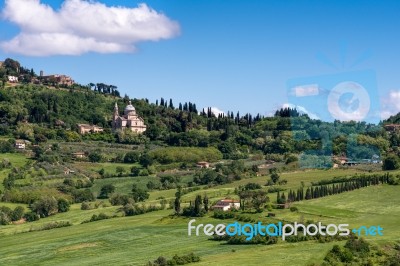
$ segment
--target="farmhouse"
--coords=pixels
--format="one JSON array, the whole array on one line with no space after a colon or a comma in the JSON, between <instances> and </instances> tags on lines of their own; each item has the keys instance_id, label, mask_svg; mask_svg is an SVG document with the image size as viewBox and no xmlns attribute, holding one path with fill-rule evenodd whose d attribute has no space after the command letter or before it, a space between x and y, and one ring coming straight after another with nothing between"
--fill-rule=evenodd
<instances>
[{"instance_id":1,"label":"farmhouse","mask_svg":"<svg viewBox=\"0 0 400 266\"><path fill-rule=\"evenodd\" d=\"M211 165L207 162L203 161L199 162L197 164L198 169L199 168L209 168L210 166Z\"/></svg>"},{"instance_id":2,"label":"farmhouse","mask_svg":"<svg viewBox=\"0 0 400 266\"><path fill-rule=\"evenodd\" d=\"M337 162L341 164L342 165L343 165L350 160L345 156L334 156L333 155L332 160Z\"/></svg>"},{"instance_id":3,"label":"farmhouse","mask_svg":"<svg viewBox=\"0 0 400 266\"><path fill-rule=\"evenodd\" d=\"M30 141L19 139L15 141L15 148L19 150L24 150L26 149L26 145L30 143Z\"/></svg>"},{"instance_id":4,"label":"farmhouse","mask_svg":"<svg viewBox=\"0 0 400 266\"><path fill-rule=\"evenodd\" d=\"M83 152L76 152L72 153L72 155L74 158L81 159L86 157L86 154Z\"/></svg>"},{"instance_id":5,"label":"farmhouse","mask_svg":"<svg viewBox=\"0 0 400 266\"><path fill-rule=\"evenodd\" d=\"M18 77L14 76L8 76L8 82L13 83L18 83Z\"/></svg>"},{"instance_id":6,"label":"farmhouse","mask_svg":"<svg viewBox=\"0 0 400 266\"><path fill-rule=\"evenodd\" d=\"M144 124L144 120L139 116L137 115L136 110L134 106L133 107L130 100L129 103L125 108L124 113L124 115L120 117L117 103L115 103L114 111L113 116L112 126L114 130L121 130L128 129L132 131L133 132L142 133L146 131L146 125Z\"/></svg>"},{"instance_id":7,"label":"farmhouse","mask_svg":"<svg viewBox=\"0 0 400 266\"><path fill-rule=\"evenodd\" d=\"M213 210L228 211L232 209L236 209L236 210L240 208L240 201L235 200L231 199L224 199L218 201L217 204L212 207Z\"/></svg>"},{"instance_id":8,"label":"farmhouse","mask_svg":"<svg viewBox=\"0 0 400 266\"><path fill-rule=\"evenodd\" d=\"M103 128L95 125L83 124L78 124L78 133L82 135L89 133L93 133L102 132L105 130Z\"/></svg>"}]
</instances>

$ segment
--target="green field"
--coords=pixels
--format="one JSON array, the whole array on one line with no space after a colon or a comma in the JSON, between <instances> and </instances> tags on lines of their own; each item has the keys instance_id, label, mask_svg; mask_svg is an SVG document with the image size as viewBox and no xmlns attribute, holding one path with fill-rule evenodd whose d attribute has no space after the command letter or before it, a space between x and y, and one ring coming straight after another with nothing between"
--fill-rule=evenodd
<instances>
[{"instance_id":1,"label":"green field","mask_svg":"<svg viewBox=\"0 0 400 266\"><path fill-rule=\"evenodd\" d=\"M14 167L20 167L26 164L26 162L30 159L27 159L25 155L21 153L0 153L0 161L4 160L5 159L9 161L12 165ZM2 190L4 189L3 185L3 181L6 176L7 178L8 173L12 170L8 169L4 169L0 171L0 190Z\"/></svg>"},{"instance_id":2,"label":"green field","mask_svg":"<svg viewBox=\"0 0 400 266\"><path fill-rule=\"evenodd\" d=\"M202 262L195 265L231 265L262 264L267 260L269 265L281 265L283 257L288 262L305 264L322 258L325 252L332 247L333 243L316 245L315 243L290 244L284 243L272 246L236 246L222 245L217 242L208 240L205 236L193 237L187 237L187 219L160 220L171 211L162 211L133 217L119 218L46 231L25 233L14 235L2 236L2 242L7 244L2 249L2 256L0 260L0 264L7 265L62 265L84 264L89 265L107 265L111 264L126 265L143 265L149 260L155 259L160 255L171 257L175 254L183 254L194 252L202 257ZM210 219L204 218L202 222L217 222Z\"/></svg>"},{"instance_id":3,"label":"green field","mask_svg":"<svg viewBox=\"0 0 400 266\"><path fill-rule=\"evenodd\" d=\"M108 265L112 264L123 265L144 265L147 261L155 259L159 256L171 257L176 254L183 255L193 252L201 257L201 262L193 265L307 265L320 262L335 243L345 244L342 242L318 243L314 241L291 243L280 241L275 245L266 246L260 245L228 245L208 240L206 236L187 237L187 218L170 218L171 210L164 210L131 217L122 217L82 224L94 214L105 213L109 215L121 215L117 207L102 207L92 210L80 211L80 204L74 204L69 212L55 215L35 222L16 225L9 225L0 227L2 242L0 265ZM351 227L379 225L384 228L384 236L366 237L372 243L380 245L400 239L398 224L400 220L399 186L379 185L327 197L294 203L300 211L294 213L289 210L274 210L277 220L301 221L310 220L326 223L349 223ZM329 178L354 174L356 170L313 170L281 174L288 182L284 187L297 188L301 181L309 182ZM264 176L237 181L233 183L192 192L184 196L183 200L193 199L196 194L208 194L211 199L224 198L229 191L233 197L233 189L239 185L254 182L262 184L268 179ZM152 177L123 177L97 180L93 188L96 193L103 184L113 183L119 192L128 192L135 181L144 186ZM36 229L52 221L70 221L73 226L29 233L29 229ZM157 202L156 198L162 196L169 199L174 197L175 189L151 192L149 202ZM207 216L197 219L197 223L211 223L215 224L223 222ZM267 212L259 214L248 214L257 219L264 220ZM276 194L270 194L272 199Z\"/></svg>"}]
</instances>

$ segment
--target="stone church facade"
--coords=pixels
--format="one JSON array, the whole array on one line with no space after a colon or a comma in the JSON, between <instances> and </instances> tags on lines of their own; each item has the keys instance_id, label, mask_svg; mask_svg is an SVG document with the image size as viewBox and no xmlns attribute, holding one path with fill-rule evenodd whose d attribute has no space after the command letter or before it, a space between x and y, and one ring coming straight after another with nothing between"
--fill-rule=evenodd
<instances>
[{"instance_id":1,"label":"stone church facade","mask_svg":"<svg viewBox=\"0 0 400 266\"><path fill-rule=\"evenodd\" d=\"M137 114L134 105L133 107L130 100L129 103L126 107L124 111L124 115L120 117L117 103L115 103L113 118L112 124L113 130L123 130L128 129L132 131L133 132L142 133L146 131L146 125L144 124L144 120L139 116Z\"/></svg>"}]
</instances>

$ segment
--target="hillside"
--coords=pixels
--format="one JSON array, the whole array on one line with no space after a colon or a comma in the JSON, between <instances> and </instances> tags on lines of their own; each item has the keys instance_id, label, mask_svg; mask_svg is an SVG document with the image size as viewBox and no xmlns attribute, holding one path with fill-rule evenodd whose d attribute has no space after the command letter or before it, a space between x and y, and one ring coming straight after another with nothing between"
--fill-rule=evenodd
<instances>
[{"instance_id":1,"label":"hillside","mask_svg":"<svg viewBox=\"0 0 400 266\"><path fill-rule=\"evenodd\" d=\"M184 261L193 260L198 265L241 265L248 264L261 265L268 261L273 265L285 261L293 265L336 265L346 261L356 264L380 264L387 263L399 256L396 242L400 235L396 225L399 215L398 201L400 132L364 122L326 122L312 119L294 109L287 108L278 110L273 117L229 112L225 115L215 116L210 109L198 110L196 104L191 102L177 104L161 97L155 104L145 99L131 99L127 96L119 97L115 86L102 83L63 85L54 80L47 84L31 70L21 68L18 62L7 60L2 72L3 87L0 91L0 235L5 243L0 264L24 265L28 263L45 265L64 264L107 265L111 264L164 265L152 261L157 259L164 260ZM248 241L242 236L220 238L213 236L187 237L187 222L194 217L198 222L215 224L237 221L251 223L301 222L307 224L319 221L323 223L347 223L353 228L363 226L382 225L388 233L381 237L365 236L367 244L352 235L344 237L321 235L302 237L292 236L286 242L275 237L255 237L255 241ZM119 107L119 116L129 103L128 114L139 114L148 128L143 134L112 128L112 118L115 102ZM213 209L223 199L235 200L241 208L226 212ZM102 126L103 132L79 134L78 123ZM9 74L23 78L18 82L3 80ZM361 254L357 249L360 243L369 247Z\"/></svg>"}]
</instances>

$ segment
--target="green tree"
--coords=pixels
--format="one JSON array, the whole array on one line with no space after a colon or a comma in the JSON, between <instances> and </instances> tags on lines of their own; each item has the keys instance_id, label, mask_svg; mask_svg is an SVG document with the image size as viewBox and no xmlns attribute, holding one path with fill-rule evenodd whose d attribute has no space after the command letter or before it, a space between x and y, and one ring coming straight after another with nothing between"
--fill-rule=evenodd
<instances>
[{"instance_id":1,"label":"green tree","mask_svg":"<svg viewBox=\"0 0 400 266\"><path fill-rule=\"evenodd\" d=\"M209 200L207 195L205 195L203 199L204 209L207 213L209 209Z\"/></svg>"},{"instance_id":2,"label":"green tree","mask_svg":"<svg viewBox=\"0 0 400 266\"><path fill-rule=\"evenodd\" d=\"M131 175L134 176L139 176L140 172L140 168L135 166L131 167Z\"/></svg>"},{"instance_id":3,"label":"green tree","mask_svg":"<svg viewBox=\"0 0 400 266\"><path fill-rule=\"evenodd\" d=\"M69 211L70 207L70 205L69 201L63 198L59 198L61 199L58 199L57 203L58 207L58 212L65 212Z\"/></svg>"},{"instance_id":4,"label":"green tree","mask_svg":"<svg viewBox=\"0 0 400 266\"><path fill-rule=\"evenodd\" d=\"M140 154L137 152L131 151L133 152L129 152L125 154L124 159L124 163L134 163L138 162L140 158Z\"/></svg>"},{"instance_id":5,"label":"green tree","mask_svg":"<svg viewBox=\"0 0 400 266\"><path fill-rule=\"evenodd\" d=\"M152 156L147 153L145 153L140 156L140 161L139 161L142 166L146 168L147 167L153 164L153 160Z\"/></svg>"},{"instance_id":6,"label":"green tree","mask_svg":"<svg viewBox=\"0 0 400 266\"><path fill-rule=\"evenodd\" d=\"M261 190L257 191L253 191L252 194L252 198L251 202L253 206L256 210L257 212L261 212L262 210L262 206L264 206L269 200L269 199L266 192Z\"/></svg>"},{"instance_id":7,"label":"green tree","mask_svg":"<svg viewBox=\"0 0 400 266\"><path fill-rule=\"evenodd\" d=\"M9 190L14 187L15 182L15 178L14 177L9 175L10 176L6 177L3 181L3 184L4 188Z\"/></svg>"},{"instance_id":8,"label":"green tree","mask_svg":"<svg viewBox=\"0 0 400 266\"><path fill-rule=\"evenodd\" d=\"M146 185L147 189L149 190L153 190L157 187L155 183L154 182L150 180Z\"/></svg>"},{"instance_id":9,"label":"green tree","mask_svg":"<svg viewBox=\"0 0 400 266\"><path fill-rule=\"evenodd\" d=\"M117 166L116 169L116 173L120 175L120 176L125 172L125 168L121 166Z\"/></svg>"},{"instance_id":10,"label":"green tree","mask_svg":"<svg viewBox=\"0 0 400 266\"><path fill-rule=\"evenodd\" d=\"M179 215L181 210L181 202L182 190L181 186L178 186L177 192L175 194L174 209L176 214Z\"/></svg>"},{"instance_id":11,"label":"green tree","mask_svg":"<svg viewBox=\"0 0 400 266\"><path fill-rule=\"evenodd\" d=\"M100 193L98 197L98 198L103 199L104 199L108 198L111 194L115 192L115 186L111 184L106 184L101 187Z\"/></svg>"},{"instance_id":12,"label":"green tree","mask_svg":"<svg viewBox=\"0 0 400 266\"><path fill-rule=\"evenodd\" d=\"M91 152L88 157L90 162L100 162L102 159L102 155L98 152Z\"/></svg>"},{"instance_id":13,"label":"green tree","mask_svg":"<svg viewBox=\"0 0 400 266\"><path fill-rule=\"evenodd\" d=\"M400 168L400 164L399 159L396 155L392 154L390 154L384 159L383 164L382 166L383 170L395 170Z\"/></svg>"},{"instance_id":14,"label":"green tree","mask_svg":"<svg viewBox=\"0 0 400 266\"><path fill-rule=\"evenodd\" d=\"M200 195L197 195L195 199L194 206L194 216L198 217L202 216L202 199Z\"/></svg>"},{"instance_id":15,"label":"green tree","mask_svg":"<svg viewBox=\"0 0 400 266\"><path fill-rule=\"evenodd\" d=\"M271 168L270 170L269 168L270 177L272 181L274 184L278 182L280 177L278 173L278 170L275 168Z\"/></svg>"},{"instance_id":16,"label":"green tree","mask_svg":"<svg viewBox=\"0 0 400 266\"><path fill-rule=\"evenodd\" d=\"M32 210L42 217L46 217L54 214L57 213L58 209L58 204L57 200L53 197L49 196L44 196L46 197L42 197L40 200L36 201L32 204Z\"/></svg>"},{"instance_id":17,"label":"green tree","mask_svg":"<svg viewBox=\"0 0 400 266\"><path fill-rule=\"evenodd\" d=\"M149 198L149 193L143 189L139 188L137 185L138 184L133 184L132 187L132 198L133 198L135 202L139 202L144 201Z\"/></svg>"},{"instance_id":18,"label":"green tree","mask_svg":"<svg viewBox=\"0 0 400 266\"><path fill-rule=\"evenodd\" d=\"M20 220L23 216L24 215L24 211L25 211L23 207L19 206L17 206L13 211L11 215L11 219L12 221L16 221Z\"/></svg>"}]
</instances>

